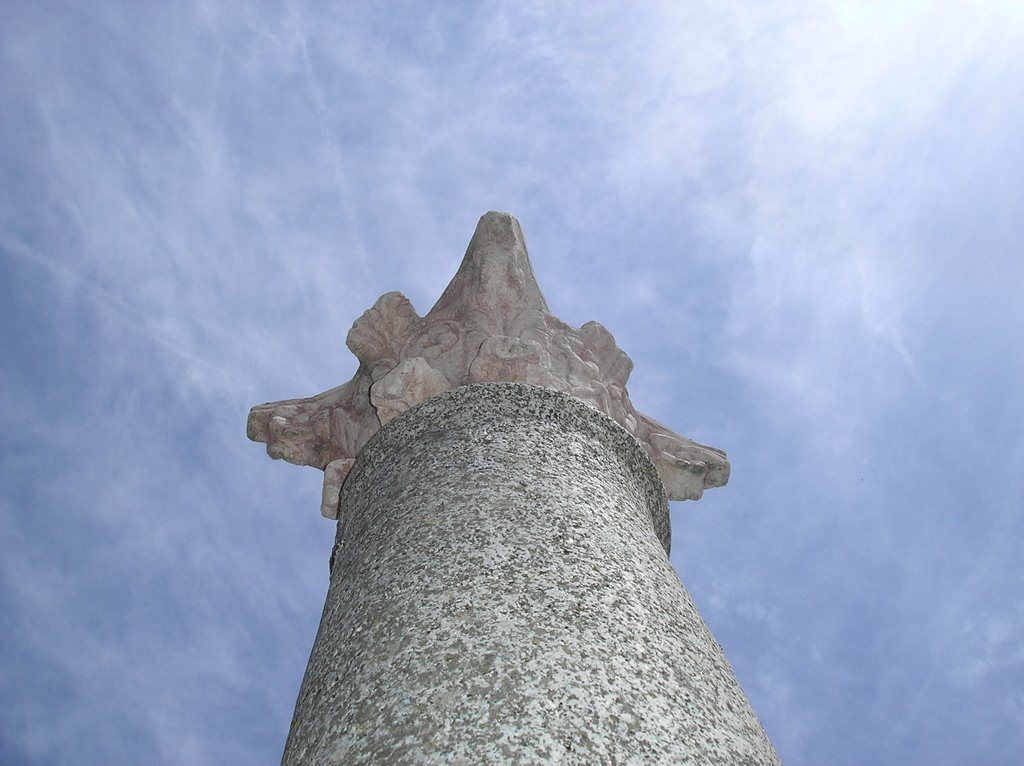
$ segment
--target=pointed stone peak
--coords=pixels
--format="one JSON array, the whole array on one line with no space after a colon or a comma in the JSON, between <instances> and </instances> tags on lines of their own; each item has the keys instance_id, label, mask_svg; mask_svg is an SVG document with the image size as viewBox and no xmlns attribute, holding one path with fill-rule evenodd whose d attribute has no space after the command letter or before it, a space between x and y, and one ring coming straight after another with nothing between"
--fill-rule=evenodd
<instances>
[{"instance_id":1,"label":"pointed stone peak","mask_svg":"<svg viewBox=\"0 0 1024 766\"><path fill-rule=\"evenodd\" d=\"M459 270L432 309L421 318L406 297L397 292L386 293L354 323L345 342L361 363L354 377L345 384L312 397L258 405L251 410L247 429L249 438L267 444L268 455L298 464L315 466L325 471L322 513L336 519L340 488L362 447L384 425L409 408L441 392L472 383L520 382L569 393L608 415L638 439L656 465L670 499L698 499L705 488L725 485L730 468L724 452L689 440L635 410L625 388L633 364L605 328L593 320L576 329L551 314L535 279L518 220L506 213L489 212L481 218Z\"/></svg>"},{"instance_id":2,"label":"pointed stone peak","mask_svg":"<svg viewBox=\"0 0 1024 766\"><path fill-rule=\"evenodd\" d=\"M495 319L519 314L524 309L547 311L548 307L535 278L519 222L510 214L491 211L481 217L459 269L442 295L428 314L428 319L462 315L474 311L480 311Z\"/></svg>"}]
</instances>

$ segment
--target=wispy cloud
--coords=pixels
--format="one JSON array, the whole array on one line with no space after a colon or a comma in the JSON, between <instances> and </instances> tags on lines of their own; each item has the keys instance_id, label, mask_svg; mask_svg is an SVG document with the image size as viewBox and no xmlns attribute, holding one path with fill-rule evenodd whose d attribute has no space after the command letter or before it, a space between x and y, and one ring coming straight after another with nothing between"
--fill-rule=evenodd
<instances>
[{"instance_id":1,"label":"wispy cloud","mask_svg":"<svg viewBox=\"0 0 1024 766\"><path fill-rule=\"evenodd\" d=\"M548 302L569 322L603 321L635 360L634 398L663 421L730 451L735 467L730 486L677 509L675 560L788 762L821 762L853 721L864 735L845 750L850 763L919 761L915 754L983 752L990 763L1009 762L1022 743L1004 731L1020 723L1024 662L1008 637L1021 632L1019 553L1024 361L1013 345L1021 321L1019 136L1024 127L1022 16L1012 3L854 5L835 3L498 4L393 8L294 2L280 9L203 4L12 9L0 31L3 112L21 116L0 126L0 226L5 364L0 421L11 436L0 449L4 486L0 600L6 661L0 679L0 739L20 757L45 763L258 762L278 755L324 591L331 530L317 515L317 473L267 462L260 447L244 442L244 413L255 402L316 393L348 378L356 362L342 345L347 327L383 291L401 289L424 312L452 275L478 216L488 208L509 209L522 220Z\"/></svg>"}]
</instances>

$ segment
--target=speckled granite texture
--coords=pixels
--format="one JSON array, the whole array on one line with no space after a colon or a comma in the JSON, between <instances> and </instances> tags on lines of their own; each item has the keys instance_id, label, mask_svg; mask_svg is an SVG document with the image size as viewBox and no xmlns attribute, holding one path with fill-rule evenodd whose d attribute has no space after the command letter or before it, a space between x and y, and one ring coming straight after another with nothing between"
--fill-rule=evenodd
<instances>
[{"instance_id":1,"label":"speckled granite texture","mask_svg":"<svg viewBox=\"0 0 1024 766\"><path fill-rule=\"evenodd\" d=\"M604 414L561 392L505 383L466 386L434 397L393 420L365 446L344 486L338 539L324 614L301 689L283 763L295 764L777 764L778 760L725 659L668 561L668 505L654 465L634 438Z\"/></svg>"}]
</instances>

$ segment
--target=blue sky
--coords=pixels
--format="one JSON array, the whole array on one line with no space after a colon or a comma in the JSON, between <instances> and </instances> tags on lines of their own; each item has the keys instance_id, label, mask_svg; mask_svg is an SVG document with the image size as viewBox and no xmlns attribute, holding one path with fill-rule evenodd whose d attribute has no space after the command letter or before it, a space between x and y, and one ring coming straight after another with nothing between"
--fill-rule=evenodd
<instances>
[{"instance_id":1,"label":"blue sky","mask_svg":"<svg viewBox=\"0 0 1024 766\"><path fill-rule=\"evenodd\" d=\"M1024 203L1024 8L1013 2L690 2L666 3L5 3L0 31L0 426L0 762L7 764L276 764L322 606L333 527L319 515L318 472L271 461L244 433L251 404L317 393L350 378L357 364L343 344L348 327L383 291L402 290L423 313L454 274L480 214L496 208L521 220L538 280L554 313L576 326L597 318L635 361L629 392L642 412L731 455L732 480L697 503L673 503L673 562L726 653L785 764L1021 764L1024 755Z\"/></svg>"}]
</instances>

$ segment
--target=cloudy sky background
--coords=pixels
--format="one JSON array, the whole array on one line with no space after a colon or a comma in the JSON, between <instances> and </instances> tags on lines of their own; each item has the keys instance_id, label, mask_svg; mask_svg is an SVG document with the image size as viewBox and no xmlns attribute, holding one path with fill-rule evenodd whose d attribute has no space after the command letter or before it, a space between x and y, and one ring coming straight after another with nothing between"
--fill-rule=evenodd
<instances>
[{"instance_id":1,"label":"cloudy sky background","mask_svg":"<svg viewBox=\"0 0 1024 766\"><path fill-rule=\"evenodd\" d=\"M517 3L3 3L0 31L0 336L0 762L7 764L270 764L278 761L325 593L333 526L319 516L319 472L272 461L244 436L247 410L253 403L314 394L349 379L357 364L343 344L349 324L384 291L401 290L425 313L454 273L480 214L509 210L521 220L539 282L554 313L574 325L600 320L636 362L629 390L638 408L689 436L729 451L734 478L698 503L673 503L674 563L720 642L785 764L1021 764L1024 750L1024 7L1007 2Z\"/></svg>"}]
</instances>

